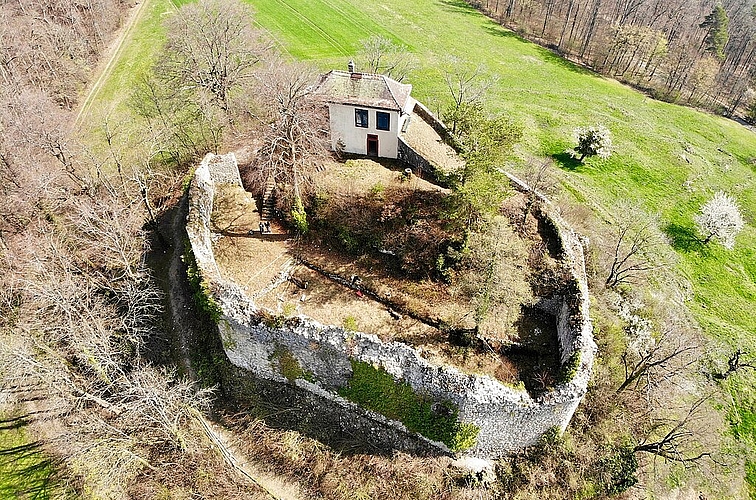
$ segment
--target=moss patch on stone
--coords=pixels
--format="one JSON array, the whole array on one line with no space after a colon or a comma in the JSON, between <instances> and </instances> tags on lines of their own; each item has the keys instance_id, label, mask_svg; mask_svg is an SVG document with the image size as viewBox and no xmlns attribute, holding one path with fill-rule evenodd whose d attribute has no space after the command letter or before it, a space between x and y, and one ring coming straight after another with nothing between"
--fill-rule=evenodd
<instances>
[{"instance_id":1,"label":"moss patch on stone","mask_svg":"<svg viewBox=\"0 0 756 500\"><path fill-rule=\"evenodd\" d=\"M387 372L368 363L351 360L353 374L348 384L338 391L341 396L365 408L381 414L390 419L400 421L411 431L421 434L429 439L442 442L455 452L470 448L475 445L479 428L473 424L458 422L458 408L450 401L437 401L417 393L405 382L398 382Z\"/></svg>"},{"instance_id":2,"label":"moss patch on stone","mask_svg":"<svg viewBox=\"0 0 756 500\"><path fill-rule=\"evenodd\" d=\"M279 373L286 378L289 382L293 382L297 379L303 379L314 383L315 379L312 373L304 370L301 366L299 362L290 351L286 347L278 346L271 355L271 358L278 361L279 369Z\"/></svg>"},{"instance_id":3,"label":"moss patch on stone","mask_svg":"<svg viewBox=\"0 0 756 500\"><path fill-rule=\"evenodd\" d=\"M565 383L572 381L576 375L581 365L581 351L578 350L573 353L562 367L560 375L560 380Z\"/></svg>"}]
</instances>

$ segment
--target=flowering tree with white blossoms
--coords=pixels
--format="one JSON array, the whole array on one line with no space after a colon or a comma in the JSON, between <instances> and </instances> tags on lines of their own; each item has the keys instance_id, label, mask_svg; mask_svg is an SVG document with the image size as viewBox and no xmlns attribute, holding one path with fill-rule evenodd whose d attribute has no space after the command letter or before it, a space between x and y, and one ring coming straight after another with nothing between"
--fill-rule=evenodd
<instances>
[{"instance_id":1,"label":"flowering tree with white blossoms","mask_svg":"<svg viewBox=\"0 0 756 500\"><path fill-rule=\"evenodd\" d=\"M733 249L735 242L735 236L744 228L744 221L735 199L722 191L719 191L708 201L701 207L700 212L693 218L699 231L704 237L703 243L708 243L713 237L721 242L724 247L728 249Z\"/></svg>"},{"instance_id":2,"label":"flowering tree with white blossoms","mask_svg":"<svg viewBox=\"0 0 756 500\"><path fill-rule=\"evenodd\" d=\"M601 158L607 158L611 155L612 145L611 135L609 130L602 126L592 126L588 127L582 127L576 128L574 132L576 140L578 144L574 149L573 156L577 157L578 161L582 162L586 156L598 156Z\"/></svg>"}]
</instances>

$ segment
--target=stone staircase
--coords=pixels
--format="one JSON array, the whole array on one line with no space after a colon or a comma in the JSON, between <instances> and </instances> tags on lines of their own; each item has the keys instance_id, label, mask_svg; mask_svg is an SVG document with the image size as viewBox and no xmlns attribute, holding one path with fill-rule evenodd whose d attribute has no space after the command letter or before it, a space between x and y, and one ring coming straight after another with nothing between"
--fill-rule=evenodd
<instances>
[{"instance_id":1,"label":"stone staircase","mask_svg":"<svg viewBox=\"0 0 756 500\"><path fill-rule=\"evenodd\" d=\"M267 221L272 219L275 213L275 208L276 202L275 198L276 190L276 185L273 176L269 176L266 182L262 198L261 219Z\"/></svg>"}]
</instances>

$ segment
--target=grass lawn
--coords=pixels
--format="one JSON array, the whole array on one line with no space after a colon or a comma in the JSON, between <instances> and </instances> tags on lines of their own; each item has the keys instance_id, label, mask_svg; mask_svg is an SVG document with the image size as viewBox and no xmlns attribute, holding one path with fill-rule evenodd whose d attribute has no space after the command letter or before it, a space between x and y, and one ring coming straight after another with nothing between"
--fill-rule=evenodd
<instances>
[{"instance_id":1,"label":"grass lawn","mask_svg":"<svg viewBox=\"0 0 756 500\"><path fill-rule=\"evenodd\" d=\"M418 67L408 76L415 96L436 111L447 98L439 67L447 55L454 55L474 65L483 64L489 74L499 78L490 95L490 111L504 113L525 127L520 151L523 155L552 156L562 166L563 182L576 198L605 213L620 200L632 200L659 215L679 257L678 272L692 283L692 299L688 304L708 336L732 347L738 346L756 352L756 183L756 135L732 121L652 99L614 81L596 75L559 58L543 48L523 40L476 12L461 0L384 0L378 3L355 0L247 0L257 12L257 23L274 37L285 52L296 58L309 60L322 69L345 68L348 60L359 47L359 41L377 33L409 47L418 59ZM110 78L97 97L93 108L122 103L136 75L147 67L161 36L160 20L171 7L171 0L149 0L148 10L130 38ZM692 218L702 203L721 188L737 198L748 222L732 252L714 244L703 247L695 239ZM582 166L564 159L563 151L571 146L574 127L601 123L612 131L615 153L608 160L590 159ZM738 408L732 412L733 430L744 443L756 444L756 377L738 378L729 387ZM756 485L756 467L748 477Z\"/></svg>"},{"instance_id":2,"label":"grass lawn","mask_svg":"<svg viewBox=\"0 0 756 500\"><path fill-rule=\"evenodd\" d=\"M53 471L49 461L34 443L30 442L25 432L25 422L21 420L4 418L0 413L0 498L29 499L36 499L41 500L54 497L56 492L50 484L50 477Z\"/></svg>"}]
</instances>

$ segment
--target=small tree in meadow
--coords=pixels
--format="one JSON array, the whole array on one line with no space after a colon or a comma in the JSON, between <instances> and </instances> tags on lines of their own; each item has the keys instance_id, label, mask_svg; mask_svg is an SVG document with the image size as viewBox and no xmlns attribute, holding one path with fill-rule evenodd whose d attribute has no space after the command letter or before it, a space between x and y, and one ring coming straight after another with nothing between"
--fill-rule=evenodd
<instances>
[{"instance_id":1,"label":"small tree in meadow","mask_svg":"<svg viewBox=\"0 0 756 500\"><path fill-rule=\"evenodd\" d=\"M734 248L735 236L744 228L744 221L735 199L722 191L719 191L708 201L701 207L700 212L693 218L699 231L704 237L703 243L707 243L714 238L721 242L725 248L730 249Z\"/></svg>"},{"instance_id":2,"label":"small tree in meadow","mask_svg":"<svg viewBox=\"0 0 756 500\"><path fill-rule=\"evenodd\" d=\"M573 156L577 157L581 163L586 156L598 156L601 158L608 158L611 154L612 144L610 131L602 126L591 126L589 127L580 127L575 130L575 136L578 143L574 149Z\"/></svg>"}]
</instances>

